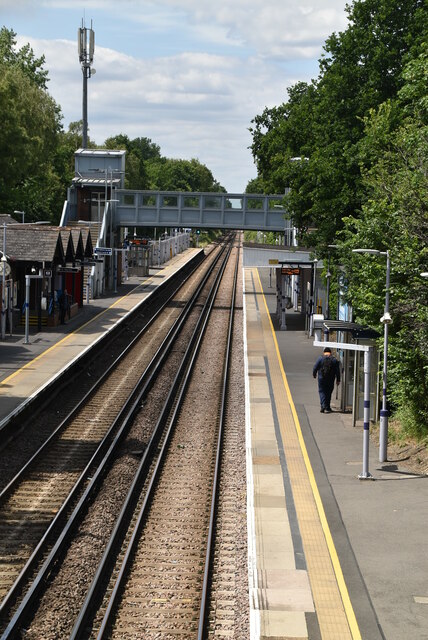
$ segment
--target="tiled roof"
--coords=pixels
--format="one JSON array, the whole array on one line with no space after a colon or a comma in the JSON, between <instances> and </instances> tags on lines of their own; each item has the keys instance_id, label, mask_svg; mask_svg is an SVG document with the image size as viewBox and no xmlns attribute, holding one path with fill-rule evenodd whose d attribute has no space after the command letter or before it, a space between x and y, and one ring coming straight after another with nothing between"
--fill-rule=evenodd
<instances>
[{"instance_id":1,"label":"tiled roof","mask_svg":"<svg viewBox=\"0 0 428 640\"><path fill-rule=\"evenodd\" d=\"M85 249L81 229L74 227L69 227L73 239L75 254L75 258L78 260L82 260L85 255Z\"/></svg>"},{"instance_id":2,"label":"tiled roof","mask_svg":"<svg viewBox=\"0 0 428 640\"><path fill-rule=\"evenodd\" d=\"M92 257L94 252L93 251L93 244L92 237L90 229L90 227L80 226L80 230L82 234L82 238L85 252L85 257Z\"/></svg>"},{"instance_id":3,"label":"tiled roof","mask_svg":"<svg viewBox=\"0 0 428 640\"><path fill-rule=\"evenodd\" d=\"M6 236L6 253L12 260L42 262L59 262L63 263L65 259L63 244L60 233L57 228L37 226L37 225L24 224L11 227L7 229Z\"/></svg>"}]
</instances>

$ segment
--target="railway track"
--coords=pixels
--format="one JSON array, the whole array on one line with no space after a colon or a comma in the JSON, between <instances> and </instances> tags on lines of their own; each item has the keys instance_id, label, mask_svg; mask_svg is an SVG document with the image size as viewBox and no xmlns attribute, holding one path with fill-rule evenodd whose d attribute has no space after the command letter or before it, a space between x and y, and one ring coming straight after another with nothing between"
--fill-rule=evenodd
<instances>
[{"instance_id":1,"label":"railway track","mask_svg":"<svg viewBox=\"0 0 428 640\"><path fill-rule=\"evenodd\" d=\"M132 525L124 525L128 531L107 585L103 579L110 557L105 555L104 571L99 571L70 638L94 638L169 637L202 638L206 636L207 613L218 486L234 304L234 287L231 294L230 279L233 270L236 283L237 256L235 252L219 289L202 333L192 349L192 361L187 370L171 409L167 408L166 429L158 459L145 491L137 498ZM89 625L90 609L98 611L94 621ZM101 591L106 593L100 607L97 601ZM114 556L115 543L111 540L110 549ZM214 370L206 365L211 362L217 362ZM208 395L206 383L207 376L210 382ZM206 401L201 403L201 394L206 395Z\"/></svg>"},{"instance_id":2,"label":"railway track","mask_svg":"<svg viewBox=\"0 0 428 640\"><path fill-rule=\"evenodd\" d=\"M25 593L24 586L37 571L36 583L40 583L40 565L49 561L56 563L60 551L48 552L58 546L58 530L52 528L52 523L58 518L57 526L63 528L58 515L63 511L63 520L69 522L70 512L75 513L78 506L83 511L87 510L86 502L90 501L89 494L107 471L96 470L100 459L110 457L110 464L120 440L117 430L110 432L112 422L119 429L118 416L128 412L127 421L133 419L153 384L145 381L142 371L149 369L148 355L153 356L171 326L172 318L177 322L178 313L185 305L186 293L182 299L175 297L169 307L170 320L160 317L144 335L137 340L127 355L128 361L116 362L114 368L115 380L112 372L70 421L66 421L52 441L50 450L36 456L26 470L26 477L9 484L0 496L0 518L7 528L2 531L2 540L8 539L1 550L0 585L3 601L0 609L4 628L7 623L3 637L15 637L16 630L22 626L39 596L39 587L31 594L31 586L22 599L20 594ZM76 479L80 487L72 499L68 498L70 487L76 487ZM169 350L174 355L176 338L170 338ZM142 451L131 451L131 455L138 460ZM129 389L140 386L140 391L129 394ZM43 580L52 573L52 568L47 568ZM34 554L42 539L44 547ZM69 536L76 523L67 527ZM12 618L8 625L6 616L13 612ZM162 338L155 328L162 326ZM46 539L41 538L42 532L48 532ZM108 415L108 420L104 421L104 415ZM25 575L21 581L18 575ZM205 296L200 289L199 295ZM95 483L92 475L97 476ZM111 409L106 410L106 403ZM106 428L109 435L106 439ZM100 450L100 440L103 444Z\"/></svg>"}]
</instances>

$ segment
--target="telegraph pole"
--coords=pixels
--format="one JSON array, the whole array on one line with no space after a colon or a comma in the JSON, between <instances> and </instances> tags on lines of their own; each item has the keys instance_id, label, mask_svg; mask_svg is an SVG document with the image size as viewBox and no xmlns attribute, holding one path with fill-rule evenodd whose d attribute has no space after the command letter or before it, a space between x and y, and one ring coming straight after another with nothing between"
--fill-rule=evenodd
<instances>
[{"instance_id":1,"label":"telegraph pole","mask_svg":"<svg viewBox=\"0 0 428 640\"><path fill-rule=\"evenodd\" d=\"M82 148L87 149L88 135L87 90L87 80L96 72L92 65L94 57L95 40L95 36L91 20L91 28L86 28L82 18L82 26L78 30L78 53L83 75L83 90L82 113L83 126L82 139Z\"/></svg>"}]
</instances>

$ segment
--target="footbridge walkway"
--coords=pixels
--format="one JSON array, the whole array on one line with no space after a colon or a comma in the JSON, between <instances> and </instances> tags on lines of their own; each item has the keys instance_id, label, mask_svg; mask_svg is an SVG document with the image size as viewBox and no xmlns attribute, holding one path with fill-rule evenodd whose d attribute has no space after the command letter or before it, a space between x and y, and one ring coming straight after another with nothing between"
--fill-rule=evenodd
<instances>
[{"instance_id":1,"label":"footbridge walkway","mask_svg":"<svg viewBox=\"0 0 428 640\"><path fill-rule=\"evenodd\" d=\"M212 228L284 232L284 230L291 229L291 220L285 219L286 211L283 206L283 195L240 194L224 193L202 193L155 191L135 191L127 189L115 191L115 201L112 208L113 227L151 227Z\"/></svg>"}]
</instances>

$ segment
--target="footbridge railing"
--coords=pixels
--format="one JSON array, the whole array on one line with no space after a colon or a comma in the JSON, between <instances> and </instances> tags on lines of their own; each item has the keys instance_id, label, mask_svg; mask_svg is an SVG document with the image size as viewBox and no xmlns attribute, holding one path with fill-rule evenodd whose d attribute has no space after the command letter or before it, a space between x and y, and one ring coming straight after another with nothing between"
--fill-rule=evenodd
<instances>
[{"instance_id":1,"label":"footbridge railing","mask_svg":"<svg viewBox=\"0 0 428 640\"><path fill-rule=\"evenodd\" d=\"M291 221L286 218L287 213L283 206L283 195L240 194L230 193L196 193L182 192L117 190L115 194L115 204L113 214L113 223L115 227L154 227L213 228L268 231L282 231L291 227Z\"/></svg>"}]
</instances>

